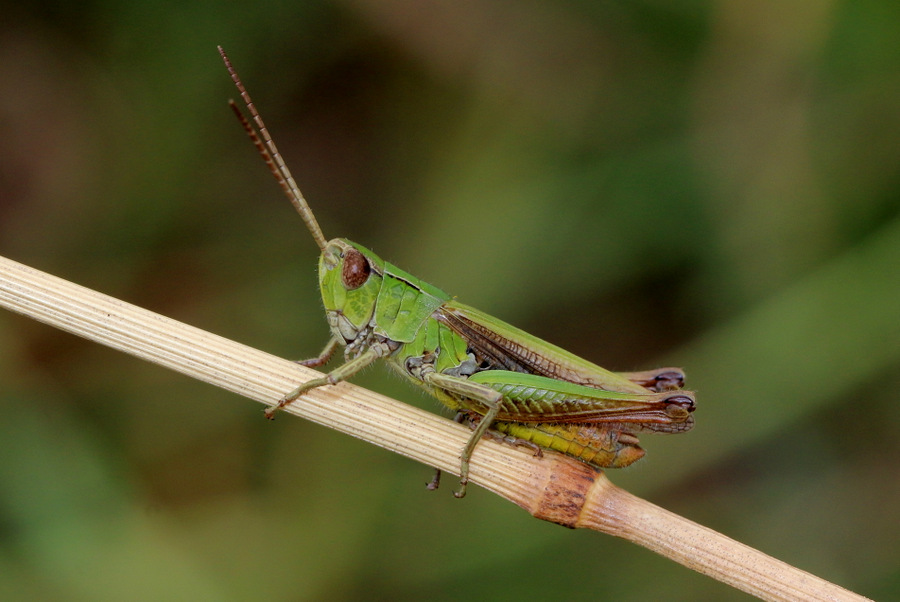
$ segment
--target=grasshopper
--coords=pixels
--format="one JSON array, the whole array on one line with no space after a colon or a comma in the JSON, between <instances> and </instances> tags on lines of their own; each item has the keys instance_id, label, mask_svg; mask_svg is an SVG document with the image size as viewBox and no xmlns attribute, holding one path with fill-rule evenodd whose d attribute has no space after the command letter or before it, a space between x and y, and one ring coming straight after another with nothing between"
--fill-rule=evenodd
<instances>
[{"instance_id":1,"label":"grasshopper","mask_svg":"<svg viewBox=\"0 0 900 602\"><path fill-rule=\"evenodd\" d=\"M312 389L346 380L379 359L457 412L456 421L469 424L473 431L460 456L460 488L453 494L459 498L465 496L471 456L482 436L493 435L532 447L539 456L544 448L556 450L598 467L625 467L643 456L636 433L645 431L667 433L685 432L693 426L694 395L681 389L685 377L679 368L665 368L643 372L614 373L454 299L446 293L387 262L367 248L344 238L326 240L250 97L222 48L218 49L252 119L252 125L233 100L229 103L275 178L304 221L321 252L318 268L319 285L332 337L318 357L298 362L309 367L324 366L342 345L346 361L325 376L302 383L265 412L268 418ZM437 488L439 471L428 488Z\"/></svg>"}]
</instances>

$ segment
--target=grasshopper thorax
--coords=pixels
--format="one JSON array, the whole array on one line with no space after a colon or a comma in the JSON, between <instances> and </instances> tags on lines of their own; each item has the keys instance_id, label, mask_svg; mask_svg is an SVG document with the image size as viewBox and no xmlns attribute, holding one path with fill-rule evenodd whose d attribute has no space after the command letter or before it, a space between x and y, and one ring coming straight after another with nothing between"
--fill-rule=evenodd
<instances>
[{"instance_id":1,"label":"grasshopper thorax","mask_svg":"<svg viewBox=\"0 0 900 602\"><path fill-rule=\"evenodd\" d=\"M319 284L324 306L328 316L328 321L333 334L346 344L356 339L360 332L371 324L376 310L376 303L383 280L384 270L384 261L374 253L362 246L345 239L333 239L325 245L319 261Z\"/></svg>"}]
</instances>

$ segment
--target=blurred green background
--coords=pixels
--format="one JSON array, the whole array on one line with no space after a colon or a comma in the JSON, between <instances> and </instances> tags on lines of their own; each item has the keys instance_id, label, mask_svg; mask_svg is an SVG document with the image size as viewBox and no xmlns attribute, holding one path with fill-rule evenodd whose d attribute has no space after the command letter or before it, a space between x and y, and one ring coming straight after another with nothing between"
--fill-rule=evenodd
<instances>
[{"instance_id":1,"label":"blurred green background","mask_svg":"<svg viewBox=\"0 0 900 602\"><path fill-rule=\"evenodd\" d=\"M461 299L614 370L683 365L698 396L695 430L680 437L645 436L646 459L609 476L617 485L791 564L877 599L900 598L900 175L900 3L890 1L530 2L487 0L453 3L369 0L233 3L205 2L4 3L0 42L0 254L218 334L291 359L314 355L328 337L315 282L316 248L226 107L234 90L214 47L224 45L257 102L328 237L347 236ZM424 491L430 468L289 416L268 423L257 404L4 311L0 328L0 597L6 600L202 599L217 600L491 599L744 600L747 596L626 542L543 523L476 487L464 501ZM437 403L375 368L356 382L437 412Z\"/></svg>"}]
</instances>

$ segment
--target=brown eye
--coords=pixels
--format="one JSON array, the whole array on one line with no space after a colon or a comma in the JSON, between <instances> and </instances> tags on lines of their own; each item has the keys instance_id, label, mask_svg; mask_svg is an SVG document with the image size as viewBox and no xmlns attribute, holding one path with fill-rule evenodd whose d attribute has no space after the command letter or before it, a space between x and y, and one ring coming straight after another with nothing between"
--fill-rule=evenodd
<instances>
[{"instance_id":1,"label":"brown eye","mask_svg":"<svg viewBox=\"0 0 900 602\"><path fill-rule=\"evenodd\" d=\"M352 248L344 253L342 273L342 282L346 289L350 290L354 290L362 286L367 281L371 271L369 263L362 253Z\"/></svg>"}]
</instances>

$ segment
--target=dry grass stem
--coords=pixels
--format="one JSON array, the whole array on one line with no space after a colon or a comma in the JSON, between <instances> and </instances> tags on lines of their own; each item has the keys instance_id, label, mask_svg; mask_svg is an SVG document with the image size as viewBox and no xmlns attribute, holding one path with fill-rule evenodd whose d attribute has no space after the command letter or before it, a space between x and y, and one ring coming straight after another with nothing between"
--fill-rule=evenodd
<instances>
[{"instance_id":1,"label":"dry grass stem","mask_svg":"<svg viewBox=\"0 0 900 602\"><path fill-rule=\"evenodd\" d=\"M506 498L540 518L575 528L588 528L621 537L648 548L686 566L766 600L862 600L866 599L642 500L612 485L599 470L552 451L537 459L528 451L485 439L479 446L471 464L471 481ZM184 324L0 257L0 306L269 405L302 381L321 375L315 371ZM443 418L348 383L314 389L285 410L454 474L458 471L459 454L469 436L469 429Z\"/></svg>"}]
</instances>

